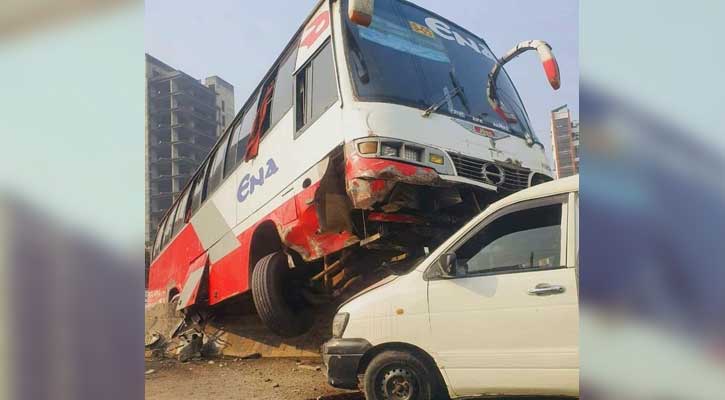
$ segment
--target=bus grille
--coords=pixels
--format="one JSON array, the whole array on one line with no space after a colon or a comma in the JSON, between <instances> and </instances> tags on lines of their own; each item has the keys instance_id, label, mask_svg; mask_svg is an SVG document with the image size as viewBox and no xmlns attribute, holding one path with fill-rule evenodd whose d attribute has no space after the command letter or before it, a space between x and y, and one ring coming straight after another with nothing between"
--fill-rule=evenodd
<instances>
[{"instance_id":1,"label":"bus grille","mask_svg":"<svg viewBox=\"0 0 725 400\"><path fill-rule=\"evenodd\" d=\"M456 168L458 175L481 182L494 185L505 191L516 191L529 187L529 181L530 169L517 166L512 164L499 162L491 162L455 153L449 153Z\"/></svg>"}]
</instances>

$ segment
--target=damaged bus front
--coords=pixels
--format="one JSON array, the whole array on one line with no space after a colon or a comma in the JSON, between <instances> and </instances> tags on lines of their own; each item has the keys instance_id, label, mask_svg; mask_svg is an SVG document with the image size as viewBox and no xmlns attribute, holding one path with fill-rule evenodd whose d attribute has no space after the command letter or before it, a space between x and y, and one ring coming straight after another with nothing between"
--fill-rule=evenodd
<instances>
[{"instance_id":1,"label":"damaged bus front","mask_svg":"<svg viewBox=\"0 0 725 400\"><path fill-rule=\"evenodd\" d=\"M483 40L454 23L404 0L325 0L320 2L276 61L162 221L153 250L149 282L150 303L174 302L179 309L206 308L251 291L256 310L267 327L284 337L300 334L310 327L314 305L344 298L392 273L405 270L428 249L433 248L489 204L510 193L553 179L542 145L531 128L524 106L503 65L525 50L537 50L552 87L559 88L558 68L547 44L540 41L523 42L501 59L496 58Z\"/></svg>"},{"instance_id":2,"label":"damaged bus front","mask_svg":"<svg viewBox=\"0 0 725 400\"><path fill-rule=\"evenodd\" d=\"M373 5L369 20L358 21L354 18L341 18L341 34L345 54L341 59L350 78L342 80L342 87L351 93L352 104L345 112L345 180L353 208L362 211L358 217L366 237L390 226L402 227L402 237L419 242L425 238L429 244L437 243L492 201L513 192L551 179L551 172L541 143L532 130L523 104L512 82L484 41L457 25L408 2L389 0L377 0ZM545 69L553 87L558 88L558 67L546 44L540 41L533 41L517 47L506 61L526 49L535 49L544 57ZM344 16L360 15L354 9L370 2L341 1Z\"/></svg>"}]
</instances>

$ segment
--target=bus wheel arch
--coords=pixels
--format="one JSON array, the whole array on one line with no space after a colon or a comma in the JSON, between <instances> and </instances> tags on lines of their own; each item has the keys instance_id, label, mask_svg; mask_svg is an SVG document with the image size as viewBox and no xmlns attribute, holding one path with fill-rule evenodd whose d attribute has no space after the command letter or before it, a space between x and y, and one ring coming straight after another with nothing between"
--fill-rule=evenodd
<instances>
[{"instance_id":1,"label":"bus wheel arch","mask_svg":"<svg viewBox=\"0 0 725 400\"><path fill-rule=\"evenodd\" d=\"M282 251L277 251L260 258L252 272L251 286L252 298L258 315L262 321L270 330L283 337L291 337L300 335L307 332L310 328L314 319L310 309L306 303L299 290L295 290L295 285L291 279L292 271L289 267L287 254Z\"/></svg>"},{"instance_id":2,"label":"bus wheel arch","mask_svg":"<svg viewBox=\"0 0 725 400\"><path fill-rule=\"evenodd\" d=\"M257 227L250 240L249 275L249 286L254 304L258 315L264 324L272 331L283 337L297 336L308 331L312 324L313 318L311 311L295 288L295 284L293 280L295 274L289 265L289 249L285 248L278 232L276 224L268 219Z\"/></svg>"},{"instance_id":3,"label":"bus wheel arch","mask_svg":"<svg viewBox=\"0 0 725 400\"><path fill-rule=\"evenodd\" d=\"M275 223L269 219L259 224L252 235L249 246L248 282L251 289L252 274L255 267L262 258L274 252L283 250L283 246Z\"/></svg>"}]
</instances>

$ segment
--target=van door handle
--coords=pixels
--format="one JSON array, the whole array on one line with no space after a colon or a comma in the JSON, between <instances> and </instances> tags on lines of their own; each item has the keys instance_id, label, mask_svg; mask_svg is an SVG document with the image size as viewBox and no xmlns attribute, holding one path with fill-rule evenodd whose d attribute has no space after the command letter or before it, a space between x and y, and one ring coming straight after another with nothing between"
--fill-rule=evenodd
<instances>
[{"instance_id":1,"label":"van door handle","mask_svg":"<svg viewBox=\"0 0 725 400\"><path fill-rule=\"evenodd\" d=\"M565 287L558 285L551 285L547 283L540 283L534 288L528 290L528 294L531 295L540 296L547 295L560 294L565 292Z\"/></svg>"}]
</instances>

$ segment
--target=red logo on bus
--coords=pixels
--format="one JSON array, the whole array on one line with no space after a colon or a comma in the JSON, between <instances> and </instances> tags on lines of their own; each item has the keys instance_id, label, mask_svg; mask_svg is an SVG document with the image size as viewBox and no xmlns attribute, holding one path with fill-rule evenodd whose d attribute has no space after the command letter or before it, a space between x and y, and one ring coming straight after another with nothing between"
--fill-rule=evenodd
<instances>
[{"instance_id":1,"label":"red logo on bus","mask_svg":"<svg viewBox=\"0 0 725 400\"><path fill-rule=\"evenodd\" d=\"M306 29L306 36L304 36L301 42L300 47L305 47L309 48L311 46L315 43L322 33L326 31L330 24L330 15L329 11L324 11L308 24L308 26Z\"/></svg>"}]
</instances>

